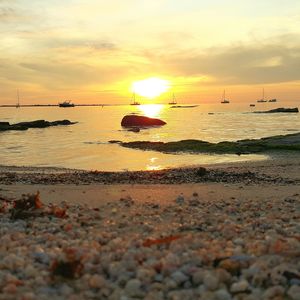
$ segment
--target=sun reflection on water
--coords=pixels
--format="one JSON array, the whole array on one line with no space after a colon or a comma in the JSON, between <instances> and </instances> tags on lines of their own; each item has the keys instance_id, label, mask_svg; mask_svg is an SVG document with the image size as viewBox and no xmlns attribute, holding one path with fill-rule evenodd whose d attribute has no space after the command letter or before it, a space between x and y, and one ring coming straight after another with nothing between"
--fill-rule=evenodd
<instances>
[{"instance_id":1,"label":"sun reflection on water","mask_svg":"<svg viewBox=\"0 0 300 300\"><path fill-rule=\"evenodd\" d=\"M150 159L150 165L149 163L146 167L146 170L152 171L157 170L161 170L162 168L162 166L160 165L155 165L155 161L159 159L157 157L153 157L151 158Z\"/></svg>"},{"instance_id":2,"label":"sun reflection on water","mask_svg":"<svg viewBox=\"0 0 300 300\"><path fill-rule=\"evenodd\" d=\"M139 108L140 110L145 116L150 117L159 117L164 107L164 105L160 104L148 104L144 105L140 105Z\"/></svg>"}]
</instances>

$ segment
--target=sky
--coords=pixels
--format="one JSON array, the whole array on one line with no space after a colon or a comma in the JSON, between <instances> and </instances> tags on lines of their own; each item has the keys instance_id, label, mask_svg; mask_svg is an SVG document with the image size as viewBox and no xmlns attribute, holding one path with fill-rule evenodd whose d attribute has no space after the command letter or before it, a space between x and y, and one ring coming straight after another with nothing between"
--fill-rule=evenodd
<instances>
[{"instance_id":1,"label":"sky","mask_svg":"<svg viewBox=\"0 0 300 300\"><path fill-rule=\"evenodd\" d=\"M0 104L14 104L16 100L16 90L20 90L21 102L25 104L36 103L47 104L69 99L77 103L129 103L131 96L133 82L153 77L170 81L170 90L154 100L144 100L157 102L164 101L174 92L185 103L218 102L225 88L227 97L236 101L246 102L261 98L262 88L266 90L266 97L292 101L300 100L300 0L130 0L0 0Z\"/></svg>"}]
</instances>

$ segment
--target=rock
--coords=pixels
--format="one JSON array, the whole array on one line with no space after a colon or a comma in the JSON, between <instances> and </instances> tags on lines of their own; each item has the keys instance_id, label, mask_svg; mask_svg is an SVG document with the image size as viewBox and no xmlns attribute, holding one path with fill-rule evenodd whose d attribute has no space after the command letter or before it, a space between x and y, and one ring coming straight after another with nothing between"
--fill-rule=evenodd
<instances>
[{"instance_id":1,"label":"rock","mask_svg":"<svg viewBox=\"0 0 300 300\"><path fill-rule=\"evenodd\" d=\"M188 280L188 277L185 275L180 271L177 271L175 272L171 275L172 279L176 282L178 286L182 284L184 282Z\"/></svg>"},{"instance_id":2,"label":"rock","mask_svg":"<svg viewBox=\"0 0 300 300\"><path fill-rule=\"evenodd\" d=\"M146 117L146 116L131 115L127 115L122 119L121 124L121 126L126 127L142 127L157 126L161 126L166 124L167 123L159 119Z\"/></svg>"},{"instance_id":3,"label":"rock","mask_svg":"<svg viewBox=\"0 0 300 300\"><path fill-rule=\"evenodd\" d=\"M253 113L298 113L299 111L297 107L295 108L278 108L266 111L259 111Z\"/></svg>"},{"instance_id":4,"label":"rock","mask_svg":"<svg viewBox=\"0 0 300 300\"><path fill-rule=\"evenodd\" d=\"M232 285L230 289L231 292L234 293L238 293L247 291L247 290L249 286L249 284L247 280L242 280L240 281L232 284Z\"/></svg>"},{"instance_id":5,"label":"rock","mask_svg":"<svg viewBox=\"0 0 300 300\"><path fill-rule=\"evenodd\" d=\"M200 177L206 175L207 173L207 169L203 167L199 167L196 171L196 175Z\"/></svg>"},{"instance_id":6,"label":"rock","mask_svg":"<svg viewBox=\"0 0 300 300\"><path fill-rule=\"evenodd\" d=\"M278 296L283 296L284 292L284 288L281 286L275 286L268 288L263 294L263 299L275 299L276 297L276 300Z\"/></svg>"},{"instance_id":7,"label":"rock","mask_svg":"<svg viewBox=\"0 0 300 300\"><path fill-rule=\"evenodd\" d=\"M217 277L214 277L214 276L210 274L206 274L203 279L204 286L209 290L216 290L218 287L219 282Z\"/></svg>"},{"instance_id":8,"label":"rock","mask_svg":"<svg viewBox=\"0 0 300 300\"><path fill-rule=\"evenodd\" d=\"M289 297L293 300L300 300L300 286L299 286L294 285L290 287L287 293Z\"/></svg>"},{"instance_id":9,"label":"rock","mask_svg":"<svg viewBox=\"0 0 300 300\"><path fill-rule=\"evenodd\" d=\"M89 285L91 288L95 288L99 289L104 287L105 283L105 279L101 276L96 274L92 276L91 276L89 280Z\"/></svg>"},{"instance_id":10,"label":"rock","mask_svg":"<svg viewBox=\"0 0 300 300\"><path fill-rule=\"evenodd\" d=\"M183 204L185 200L183 196L181 195L180 195L176 198L175 202L178 204Z\"/></svg>"},{"instance_id":11,"label":"rock","mask_svg":"<svg viewBox=\"0 0 300 300\"><path fill-rule=\"evenodd\" d=\"M129 128L128 131L135 132L136 133L140 132L140 128L136 127L132 127L134 128Z\"/></svg>"},{"instance_id":12,"label":"rock","mask_svg":"<svg viewBox=\"0 0 300 300\"><path fill-rule=\"evenodd\" d=\"M126 294L132 297L141 297L143 293L142 294L141 287L141 281L138 279L131 279L126 283L125 290Z\"/></svg>"},{"instance_id":13,"label":"rock","mask_svg":"<svg viewBox=\"0 0 300 300\"><path fill-rule=\"evenodd\" d=\"M68 120L60 120L51 122L43 120L37 120L33 121L27 122L22 122L14 124L10 124L7 122L0 122L0 131L15 130L26 130L30 128L44 128L53 126L66 125L72 125L78 123L76 122L72 122Z\"/></svg>"},{"instance_id":14,"label":"rock","mask_svg":"<svg viewBox=\"0 0 300 300\"><path fill-rule=\"evenodd\" d=\"M229 292L225 289L219 289L221 290L217 290L215 293L216 299L219 300L231 300L232 298Z\"/></svg>"}]
</instances>

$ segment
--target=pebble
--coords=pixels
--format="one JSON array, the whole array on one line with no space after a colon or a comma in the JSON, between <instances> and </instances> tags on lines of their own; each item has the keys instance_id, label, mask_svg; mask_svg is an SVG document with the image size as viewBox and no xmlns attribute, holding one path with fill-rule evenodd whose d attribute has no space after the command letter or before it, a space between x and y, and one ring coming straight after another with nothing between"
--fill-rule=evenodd
<instances>
[{"instance_id":1,"label":"pebble","mask_svg":"<svg viewBox=\"0 0 300 300\"><path fill-rule=\"evenodd\" d=\"M210 274L206 274L203 279L204 286L209 290L216 290L218 287L219 281L218 283L218 278Z\"/></svg>"},{"instance_id":2,"label":"pebble","mask_svg":"<svg viewBox=\"0 0 300 300\"><path fill-rule=\"evenodd\" d=\"M232 284L232 285L230 289L231 292L234 293L244 292L248 290L249 284L247 280L242 280L240 281Z\"/></svg>"},{"instance_id":3,"label":"pebble","mask_svg":"<svg viewBox=\"0 0 300 300\"><path fill-rule=\"evenodd\" d=\"M220 289L216 291L215 294L216 300L231 300L232 298L229 292L225 289Z\"/></svg>"},{"instance_id":4,"label":"pebble","mask_svg":"<svg viewBox=\"0 0 300 300\"><path fill-rule=\"evenodd\" d=\"M133 297L139 297L143 296L143 294L141 290L141 281L138 279L132 279L128 281L125 287L125 291L128 296Z\"/></svg>"},{"instance_id":5,"label":"pebble","mask_svg":"<svg viewBox=\"0 0 300 300\"><path fill-rule=\"evenodd\" d=\"M287 293L289 297L293 300L300 300L300 286L294 285L290 287Z\"/></svg>"},{"instance_id":6,"label":"pebble","mask_svg":"<svg viewBox=\"0 0 300 300\"><path fill-rule=\"evenodd\" d=\"M92 288L100 289L104 287L105 285L105 280L102 276L96 274L92 276L91 276L89 280L89 286Z\"/></svg>"},{"instance_id":7,"label":"pebble","mask_svg":"<svg viewBox=\"0 0 300 300\"><path fill-rule=\"evenodd\" d=\"M0 299L20 299L24 300L65 299L71 300L88 299L128 299L197 299L214 300L299 299L299 279L300 265L297 255L300 249L300 243L295 237L298 229L297 212L290 202L273 199L272 206L266 201L233 199L223 200L213 203L202 197L200 205L193 206L183 199L180 204L174 203L153 208L155 203L133 203L129 198L124 200L103 205L96 211L84 205L66 205L68 215L65 219L44 215L19 221L11 220L9 210L0 214ZM65 263L78 271L72 279L63 274L54 274L53 270L58 261ZM274 230L278 225L282 230Z\"/></svg>"}]
</instances>

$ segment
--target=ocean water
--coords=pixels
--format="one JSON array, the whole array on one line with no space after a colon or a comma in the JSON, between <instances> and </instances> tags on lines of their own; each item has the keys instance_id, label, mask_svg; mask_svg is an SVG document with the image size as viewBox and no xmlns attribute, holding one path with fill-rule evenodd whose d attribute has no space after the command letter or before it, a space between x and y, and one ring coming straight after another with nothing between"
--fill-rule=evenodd
<instances>
[{"instance_id":1,"label":"ocean water","mask_svg":"<svg viewBox=\"0 0 300 300\"><path fill-rule=\"evenodd\" d=\"M130 170L152 170L170 167L201 165L217 163L268 159L266 155L224 155L202 154L197 155L189 154L167 154L151 151L144 151L124 148L116 144L109 144L109 140L134 141L177 141L185 139L198 139L211 142L230 141L249 138L258 138L282 134L288 134L300 131L300 114L252 114L253 109L264 110L280 107L278 103L263 103L252 109L247 105L218 104L214 105L199 104L196 108L172 108L168 105L160 105L85 107L64 108L54 107L40 107L0 108L0 121L8 121L12 123L42 119L51 121L65 119L79 122L75 125L53 127L42 129L30 129L26 131L14 131L0 132L0 165L31 166L44 166L111 171ZM123 116L132 113L136 113L165 120L167 125L157 128L144 129L137 133L127 131L122 128L120 123ZM296 102L284 107L296 107Z\"/></svg>"}]
</instances>

